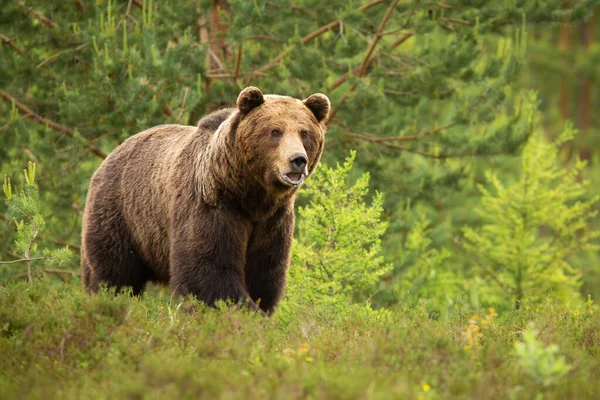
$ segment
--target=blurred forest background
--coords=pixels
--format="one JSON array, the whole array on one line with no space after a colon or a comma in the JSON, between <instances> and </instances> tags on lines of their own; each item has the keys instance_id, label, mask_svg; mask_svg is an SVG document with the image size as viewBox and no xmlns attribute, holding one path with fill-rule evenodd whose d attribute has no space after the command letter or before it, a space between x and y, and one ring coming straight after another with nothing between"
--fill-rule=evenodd
<instances>
[{"instance_id":1,"label":"blurred forest background","mask_svg":"<svg viewBox=\"0 0 600 400\"><path fill-rule=\"evenodd\" d=\"M508 310L518 308L525 298L534 303L550 293L571 305L600 299L599 217L600 169L600 91L599 0L511 1L446 0L434 1L352 1L182 0L163 2L148 0L5 1L0 12L0 169L7 201L0 204L0 260L22 262L0 265L0 279L4 283L27 277L27 264L33 274L68 280L78 272L81 219L90 177L108 153L131 135L158 124L195 124L204 114L233 103L241 89L252 84L267 92L302 98L319 91L328 95L333 104L320 172L302 189L289 295L329 298L333 301L368 302L378 308L425 301L429 310L444 313L459 303Z\"/></svg>"}]
</instances>

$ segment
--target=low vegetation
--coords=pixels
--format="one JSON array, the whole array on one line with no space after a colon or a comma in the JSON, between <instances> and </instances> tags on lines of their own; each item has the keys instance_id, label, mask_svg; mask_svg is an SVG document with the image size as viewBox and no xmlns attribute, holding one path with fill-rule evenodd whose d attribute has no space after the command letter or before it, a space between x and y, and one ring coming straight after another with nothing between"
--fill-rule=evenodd
<instances>
[{"instance_id":1,"label":"low vegetation","mask_svg":"<svg viewBox=\"0 0 600 400\"><path fill-rule=\"evenodd\" d=\"M332 312L332 305L320 305L276 314L268 318L224 306L219 309L209 309L193 301L173 302L166 289L154 287L141 298L103 293L92 297L84 293L79 282L64 283L44 277L29 285L25 280L0 289L0 392L3 398L225 398L322 398L326 399L413 398L536 398L541 394L545 399L592 398L600 391L600 311L590 303L574 310L549 297L534 308L525 302L521 309L498 314L492 309L475 312L461 307L443 317L429 313L424 305L377 312L361 306L348 306L342 311Z\"/></svg>"}]
</instances>

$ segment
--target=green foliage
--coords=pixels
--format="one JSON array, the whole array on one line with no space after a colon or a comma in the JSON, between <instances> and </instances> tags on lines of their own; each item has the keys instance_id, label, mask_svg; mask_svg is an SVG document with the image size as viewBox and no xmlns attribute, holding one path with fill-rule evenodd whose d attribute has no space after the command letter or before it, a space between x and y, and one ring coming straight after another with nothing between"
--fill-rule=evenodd
<instances>
[{"instance_id":1,"label":"green foliage","mask_svg":"<svg viewBox=\"0 0 600 400\"><path fill-rule=\"evenodd\" d=\"M370 172L372 188L386 194L383 204L389 226L381 251L394 266L395 282L410 267L409 260L398 252L408 233L402 220L407 200L428 218L430 249L449 249L462 224L480 222L467 211L478 195L471 184L483 168L511 169L494 156L517 153L528 138L527 117L520 108L520 77L530 31L535 33L549 22L581 21L590 15L598 1L580 1L566 7L563 0L539 2L477 2L458 0L450 4L413 1L381 2L334 0L325 3L312 0L294 1L134 1L119 0L84 2L26 0L8 3L0 9L3 36L0 51L0 175L24 168L28 161L36 162L43 185L41 211L46 220L46 235L38 241L50 249L61 243L79 244L81 220L89 178L105 155L130 136L148 127L168 123L194 124L207 112L233 102L245 85L257 85L267 92L303 97L319 91L330 96L335 113L329 124L324 160L331 165L345 157L350 149L360 148L355 164L359 172ZM14 239L14 226L7 224L1 230L0 253L8 259ZM224 30L210 26L216 16L222 19ZM465 260L458 256L451 265L465 265ZM416 213L407 220L420 219Z\"/></svg>"},{"instance_id":2,"label":"green foliage","mask_svg":"<svg viewBox=\"0 0 600 400\"><path fill-rule=\"evenodd\" d=\"M1 267L0 271L0 393L7 398L535 398L595 398L600 391L600 313L592 301L582 304L578 288L583 280L586 292L600 293L597 218L598 156L587 149L599 146L592 83L597 81L599 52L594 43L593 20L580 27L589 44L556 47L569 23L582 23L600 6L599 0L503 1L283 1L101 0L95 1L21 0L0 6L0 173L7 202L0 203L0 260L26 260L32 284L18 280L22 261ZM77 248L89 178L106 154L133 134L164 123L194 124L207 112L232 103L246 85L301 98L320 91L330 96L333 108L322 159L331 166L357 148L341 167L320 167L302 192L287 295L277 313L269 319L224 306L216 310L191 301L174 304L167 289L154 288L139 298L102 292L88 297L75 276L71 285L37 272L74 273L78 263L64 244ZM552 144L541 136L556 137L566 115L586 126L574 145L570 127ZM16 191L8 176L26 168L23 184ZM590 164L572 160L579 149ZM540 103L523 88L539 89ZM517 336L531 322L540 332L530 329ZM212 25L218 15L223 28Z\"/></svg>"},{"instance_id":3,"label":"green foliage","mask_svg":"<svg viewBox=\"0 0 600 400\"><path fill-rule=\"evenodd\" d=\"M293 259L288 288L290 300L304 305L325 302L347 306L348 302L365 303L375 291L380 278L391 270L391 265L385 262L381 254L381 238L385 231L387 224L381 221L383 200L381 194L377 193L369 205L365 200L369 190L369 174L365 173L351 184L351 173L356 155L353 151L343 164L332 168L322 165L310 179L302 193L311 199L307 206L299 208L298 236L293 249Z\"/></svg>"},{"instance_id":4,"label":"green foliage","mask_svg":"<svg viewBox=\"0 0 600 400\"><path fill-rule=\"evenodd\" d=\"M10 179L5 175L4 180L3 189L10 212L12 212L16 228L15 243L15 251L23 258L19 261L27 263L27 275L31 283L32 279L32 272L31 261L37 261L45 258L48 265L52 267L57 266L61 267L73 260L68 248L61 248L52 250L44 249L43 253L44 257L34 257L37 247L37 240L45 231L45 220L40 211L40 201L38 187L36 181L36 164L29 162L28 168L23 171L25 183L22 189L18 195L14 194Z\"/></svg>"},{"instance_id":5,"label":"green foliage","mask_svg":"<svg viewBox=\"0 0 600 400\"><path fill-rule=\"evenodd\" d=\"M528 329L522 332L522 341L515 344L515 351L519 364L523 371L536 381L544 386L549 386L558 384L561 380L570 370L571 366L566 363L564 357L560 356L558 347L554 345L547 346L536 338L538 333L531 325Z\"/></svg>"},{"instance_id":6,"label":"green foliage","mask_svg":"<svg viewBox=\"0 0 600 400\"><path fill-rule=\"evenodd\" d=\"M0 175L9 175L35 162L40 191L25 183L22 192L10 196L37 221L7 203L0 204L0 258L5 261L23 258L26 250L48 257L50 265L75 272L78 263L63 246L77 247L80 240L81 218L90 177L106 154L136 132L164 123L194 124L206 113L233 102L243 86L256 85L267 91L301 98L320 91L329 95L333 108L322 159L331 166L358 148L352 173L343 166L320 174L304 189L313 202L300 212L287 306L321 303L344 315L360 311L384 318L367 307L426 304L428 310L449 313L458 308L483 304L505 309L521 296L536 301L551 288L565 301L578 300L581 281L587 293L599 294L598 254L590 254L598 243L593 199L600 182L596 160L568 169L565 176L545 176L542 170L553 156L552 175L560 161L568 165L572 144L551 156L537 155L528 147L529 180L538 178L546 188L524 198L513 178L518 166L517 156L536 128L553 138L558 112L555 99L564 82L575 82L580 69L594 82L598 46L590 46L580 55L556 53L557 29L587 20L600 1L493 2L458 0L451 2L393 1L204 1L100 0L95 2L22 0L0 7ZM14 278L19 269L3 265L0 283ZM492 169L494 190L478 191L488 171ZM542 86L539 104L525 88ZM381 195L365 200L367 183ZM539 105L543 123L534 125L534 113ZM527 212L527 227L520 218L519 210ZM594 138L593 127L579 137ZM571 84L569 94L581 91L578 84ZM464 227L467 245L460 244ZM43 262L31 261L37 271ZM537 136L529 146L541 144Z\"/></svg>"},{"instance_id":7,"label":"green foliage","mask_svg":"<svg viewBox=\"0 0 600 400\"><path fill-rule=\"evenodd\" d=\"M489 285L498 289L497 295L507 303L512 301L517 309L524 297L536 297L549 290L555 290L563 299L574 299L578 297L579 272L571 265L570 257L579 253L600 248L594 242L600 235L600 231L593 229L589 223L598 214L594 207L599 198L585 199L590 182L580 178L586 163L577 159L571 167L560 166L558 156L562 145L573 138L575 133L571 126L567 125L563 134L550 144L539 134L533 136L523 151L519 178L516 182L503 183L494 172L487 173L487 178L494 190L479 186L483 194L480 205L475 210L486 223L479 229L464 227L465 242L464 246L473 257L478 273L484 275Z\"/></svg>"},{"instance_id":8,"label":"green foliage","mask_svg":"<svg viewBox=\"0 0 600 400\"><path fill-rule=\"evenodd\" d=\"M25 282L12 282L0 289L0 390L3 398L79 399L83 398L317 398L330 399L363 398L422 398L458 399L483 397L487 399L530 398L542 393L545 399L592 398L600 391L600 313L596 307L574 309L553 301L543 302L537 311L525 309L500 315L482 329L478 347L467 351L463 332L472 314L465 310L450 313L447 320L430 318L426 308L419 306L402 307L382 319L368 312L334 313L324 304L303 309L293 320L279 312L269 319L235 309L210 309L192 301L173 303L168 290L151 287L150 293L139 298L103 292L91 297L79 286L42 278L30 285ZM556 344L574 367L563 376L565 384L554 385L551 391L524 373L514 352L517 334L529 321L542 328L537 340Z\"/></svg>"},{"instance_id":9,"label":"green foliage","mask_svg":"<svg viewBox=\"0 0 600 400\"><path fill-rule=\"evenodd\" d=\"M409 227L403 243L397 249L401 271L397 276L394 290L403 302L424 299L428 299L430 307L440 310L449 307L459 295L464 281L460 279L459 272L453 266L451 262L452 252L446 248L438 249L432 247L430 222L423 211L412 212L408 204L405 213L407 220L413 215L417 218L406 223Z\"/></svg>"}]
</instances>

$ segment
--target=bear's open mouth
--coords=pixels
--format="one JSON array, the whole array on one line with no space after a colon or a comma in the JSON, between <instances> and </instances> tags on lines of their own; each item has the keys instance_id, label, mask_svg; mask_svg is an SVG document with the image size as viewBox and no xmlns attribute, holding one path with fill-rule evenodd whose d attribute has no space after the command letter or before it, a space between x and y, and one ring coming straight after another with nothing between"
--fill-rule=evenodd
<instances>
[{"instance_id":1,"label":"bear's open mouth","mask_svg":"<svg viewBox=\"0 0 600 400\"><path fill-rule=\"evenodd\" d=\"M297 186L303 183L304 179L304 174L300 173L292 172L286 174L282 174L282 177L285 182L293 186Z\"/></svg>"}]
</instances>

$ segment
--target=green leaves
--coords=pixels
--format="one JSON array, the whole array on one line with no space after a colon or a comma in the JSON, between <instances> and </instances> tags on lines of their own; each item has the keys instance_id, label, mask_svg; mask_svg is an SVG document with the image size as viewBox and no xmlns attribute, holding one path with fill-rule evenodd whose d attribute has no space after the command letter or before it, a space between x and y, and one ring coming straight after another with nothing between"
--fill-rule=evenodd
<instances>
[{"instance_id":1,"label":"green leaves","mask_svg":"<svg viewBox=\"0 0 600 400\"><path fill-rule=\"evenodd\" d=\"M538 331L530 324L527 330L523 331L520 342L515 343L515 352L519 365L523 371L537 382L546 387L558 384L563 377L571 370L572 366L566 363L565 358L560 356L558 347L552 344L547 346L542 342L537 339Z\"/></svg>"},{"instance_id":2,"label":"green leaves","mask_svg":"<svg viewBox=\"0 0 600 400\"><path fill-rule=\"evenodd\" d=\"M55 267L69 267L72 262L72 252L66 247L51 250L46 248L43 252L43 257L36 257L39 239L46 230L46 222L40 211L40 198L36 180L36 164L29 161L28 168L23 171L25 184L18 195L13 194L10 179L5 175L3 188L9 210L12 214L16 231L14 245L14 250L22 258L18 261L27 263L27 275L31 284L33 272L31 262L45 259L48 266Z\"/></svg>"},{"instance_id":3,"label":"green leaves","mask_svg":"<svg viewBox=\"0 0 600 400\"><path fill-rule=\"evenodd\" d=\"M8 201L9 199L9 202L12 198L12 188L10 180L10 177L9 179L6 175L4 176L3 191Z\"/></svg>"},{"instance_id":4,"label":"green leaves","mask_svg":"<svg viewBox=\"0 0 600 400\"><path fill-rule=\"evenodd\" d=\"M302 193L310 198L310 202L307 206L299 208L298 236L294 244L292 267L290 273L289 291L292 301L299 301L307 304L313 302L326 302L346 304L350 302L365 303L376 290L378 282L383 275L391 270L391 265L385 262L380 253L382 236L388 224L381 221L382 211L382 195L378 192L368 205L365 198L368 194L369 176L366 172L353 183L350 178L356 153L352 152L342 165L331 168L321 164L315 175L311 177Z\"/></svg>"},{"instance_id":5,"label":"green leaves","mask_svg":"<svg viewBox=\"0 0 600 400\"><path fill-rule=\"evenodd\" d=\"M490 285L494 285L502 294L506 302L512 301L517 309L524 297L536 298L548 290L554 290L564 299L572 300L578 297L579 273L570 263L570 257L581 252L599 249L595 239L600 238L600 232L591 228L589 222L598 214L594 207L599 198L584 199L590 182L581 178L585 163L578 160L571 166L560 166L558 156L561 146L575 134L571 125L567 125L564 131L555 142L549 143L539 134L535 134L524 149L521 159L521 170L518 180L504 183L496 174L490 172L486 175L490 186L479 186L483 196L476 211L485 223L478 229L467 227L463 228L465 240L464 248L473 256L478 273L483 275Z\"/></svg>"}]
</instances>

